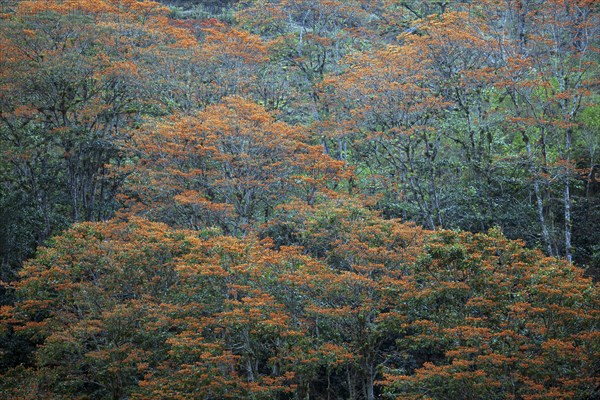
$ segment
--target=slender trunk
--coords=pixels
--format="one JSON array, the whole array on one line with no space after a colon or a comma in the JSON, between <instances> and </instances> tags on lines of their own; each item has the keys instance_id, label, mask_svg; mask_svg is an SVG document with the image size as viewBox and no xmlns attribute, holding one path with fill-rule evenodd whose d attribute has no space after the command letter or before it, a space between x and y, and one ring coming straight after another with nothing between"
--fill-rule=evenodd
<instances>
[{"instance_id":1,"label":"slender trunk","mask_svg":"<svg viewBox=\"0 0 600 400\"><path fill-rule=\"evenodd\" d=\"M406 157L406 168L408 171L408 181L410 184L410 188L413 193L415 200L416 201L422 216L427 225L428 229L436 230L436 226L434 218L434 210L432 210L432 205L426 197L426 191L421 183L420 172L417 165L415 164L414 157L411 153L414 149L410 143L404 148L404 150Z\"/></svg>"},{"instance_id":2,"label":"slender trunk","mask_svg":"<svg viewBox=\"0 0 600 400\"><path fill-rule=\"evenodd\" d=\"M346 368L347 382L349 394L349 399L352 400L356 400L357 396L354 384L354 380L352 376L351 377L350 367L347 366Z\"/></svg>"},{"instance_id":3,"label":"slender trunk","mask_svg":"<svg viewBox=\"0 0 600 400\"><path fill-rule=\"evenodd\" d=\"M541 226L543 239L548 255L552 256L553 252L549 232L545 219L543 207L543 200L540 189L540 184L538 179L534 175L534 191L536 198L537 205L537 209L539 220Z\"/></svg>"},{"instance_id":4,"label":"slender trunk","mask_svg":"<svg viewBox=\"0 0 600 400\"><path fill-rule=\"evenodd\" d=\"M572 245L571 241L572 235L572 228L571 209L570 186L570 179L567 172L567 176L565 178L564 199L564 203L565 233L564 231L565 239L565 255L569 263L573 262L572 261Z\"/></svg>"},{"instance_id":5,"label":"slender trunk","mask_svg":"<svg viewBox=\"0 0 600 400\"><path fill-rule=\"evenodd\" d=\"M571 135L571 129L567 129L565 135L565 156L566 160L565 173L565 183L563 195L564 207L564 216L565 224L564 228L565 244L565 256L570 264L572 261L572 245L571 241L572 231L571 205L570 186L570 165L569 167L570 159Z\"/></svg>"},{"instance_id":6,"label":"slender trunk","mask_svg":"<svg viewBox=\"0 0 600 400\"><path fill-rule=\"evenodd\" d=\"M321 141L321 143L323 147L324 154L328 155L329 157L330 153L330 150L326 139L324 137Z\"/></svg>"},{"instance_id":7,"label":"slender trunk","mask_svg":"<svg viewBox=\"0 0 600 400\"><path fill-rule=\"evenodd\" d=\"M367 376L366 389L366 396L367 400L375 400L374 389L375 374L375 370L374 366L371 364L369 365L368 366Z\"/></svg>"},{"instance_id":8,"label":"slender trunk","mask_svg":"<svg viewBox=\"0 0 600 400\"><path fill-rule=\"evenodd\" d=\"M548 255L552 256L553 252L551 244L549 231L546 223L545 218L543 207L543 198L541 193L540 184L534 162L533 157L531 146L527 135L523 134L523 138L526 144L526 148L528 157L530 162L530 172L532 176L533 180L534 192L536 199L537 206L537 210L539 221L541 227L544 244L548 253Z\"/></svg>"},{"instance_id":9,"label":"slender trunk","mask_svg":"<svg viewBox=\"0 0 600 400\"><path fill-rule=\"evenodd\" d=\"M255 380L254 374L251 361L249 357L246 361L246 368L247 378L248 382L254 382Z\"/></svg>"},{"instance_id":10,"label":"slender trunk","mask_svg":"<svg viewBox=\"0 0 600 400\"><path fill-rule=\"evenodd\" d=\"M432 202L433 213L435 217L440 228L444 226L444 223L442 215L438 193L438 189L436 183L436 173L435 160L437 156L439 147L441 142L440 137L436 137L435 144L429 144L426 140L426 149L432 148L426 152L429 165L430 183L430 195Z\"/></svg>"}]
</instances>

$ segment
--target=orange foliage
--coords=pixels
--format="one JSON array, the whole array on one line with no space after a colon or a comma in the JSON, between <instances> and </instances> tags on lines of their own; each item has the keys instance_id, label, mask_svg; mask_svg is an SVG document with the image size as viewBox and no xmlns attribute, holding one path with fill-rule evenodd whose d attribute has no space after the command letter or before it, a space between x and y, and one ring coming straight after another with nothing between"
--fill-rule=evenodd
<instances>
[{"instance_id":1,"label":"orange foliage","mask_svg":"<svg viewBox=\"0 0 600 400\"><path fill-rule=\"evenodd\" d=\"M131 178L131 190L154 209L162 203L161 213L180 213L188 217L179 224L194 227L217 225L228 231L247 230L250 222L267 218L277 204L297 196L312 205L318 196L333 196L331 189L349 176L344 163L333 160L320 152L318 147L308 145L306 133L300 128L276 121L263 107L237 97L227 97L222 104L211 106L194 116L174 116L146 133L138 136L134 148L144 155L135 180ZM167 215L162 216L154 211L154 218L170 220Z\"/></svg>"},{"instance_id":2,"label":"orange foliage","mask_svg":"<svg viewBox=\"0 0 600 400\"><path fill-rule=\"evenodd\" d=\"M177 230L141 219L80 224L56 239L22 270L21 280L14 285L19 299L13 307L2 307L1 328L37 342L35 374L27 390L39 396L65 396L80 391L99 396L194 398L270 398L305 392L320 372L330 377L353 376L344 389L380 390L394 396L457 396L465 391L481 398L509 392L520 398L566 398L588 396L598 384L593 371L600 339L594 332L599 319L597 287L576 268L505 239L497 232L477 235L445 231L429 232L408 224L382 220L352 201L336 199L325 205L287 215L305 228L296 238L302 247L277 246L277 240L238 239L207 230L199 232ZM19 392L12 379L13 370L4 376L12 394ZM99 385L86 385L91 379Z\"/></svg>"}]
</instances>

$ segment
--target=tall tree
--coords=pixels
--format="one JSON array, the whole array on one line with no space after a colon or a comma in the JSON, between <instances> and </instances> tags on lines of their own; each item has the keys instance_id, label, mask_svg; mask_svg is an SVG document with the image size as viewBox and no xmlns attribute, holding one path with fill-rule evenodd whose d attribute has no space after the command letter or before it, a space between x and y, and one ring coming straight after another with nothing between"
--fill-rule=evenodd
<instances>
[{"instance_id":1,"label":"tall tree","mask_svg":"<svg viewBox=\"0 0 600 400\"><path fill-rule=\"evenodd\" d=\"M24 255L29 255L33 247L43 242L51 233L71 222L106 219L115 211L114 197L123 177L111 170L110 165L119 165L124 158L119 142L128 139L128 130L141 115L153 110L151 90L146 80L154 60L168 56L169 49L188 47L196 42L186 31L168 25L165 16L167 9L158 3L142 1L106 2L20 1L13 12L2 14L0 33L0 86L0 141L5 161L0 179L8 197L1 200L17 210L8 225L26 226L33 236L24 243L14 244L25 248Z\"/></svg>"},{"instance_id":2,"label":"tall tree","mask_svg":"<svg viewBox=\"0 0 600 400\"><path fill-rule=\"evenodd\" d=\"M318 196L332 195L331 189L349 176L344 164L323 155L318 146L310 146L306 130L276 120L261 105L236 97L227 97L222 103L209 107L193 116L174 116L143 134L136 136L133 149L139 151L142 157L140 165L129 180L128 191L129 200L141 199L142 212L160 220L197 229L207 226L218 226L230 233L247 232L254 224L268 219L276 205L295 197L312 204Z\"/></svg>"},{"instance_id":3,"label":"tall tree","mask_svg":"<svg viewBox=\"0 0 600 400\"><path fill-rule=\"evenodd\" d=\"M544 240L550 254L554 252L563 255L571 262L573 254L572 243L572 184L574 173L573 145L578 123L578 116L590 95L598 63L594 48L597 48L598 20L596 4L586 1L554 1L548 2L518 1L498 7L494 27L496 37L511 38L511 42L499 40L500 49L507 68L513 75L513 80L506 86L514 107L513 121L521 128L529 157L537 164L532 170L537 176L533 177ZM554 181L562 193L562 244L558 243L557 235L547 229L539 175L551 177L550 182Z\"/></svg>"}]
</instances>

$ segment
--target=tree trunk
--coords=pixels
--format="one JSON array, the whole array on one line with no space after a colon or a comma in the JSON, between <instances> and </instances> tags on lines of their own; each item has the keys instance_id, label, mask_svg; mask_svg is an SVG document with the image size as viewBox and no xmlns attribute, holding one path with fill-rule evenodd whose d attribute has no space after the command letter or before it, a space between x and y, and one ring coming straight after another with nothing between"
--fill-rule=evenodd
<instances>
[{"instance_id":1,"label":"tree trunk","mask_svg":"<svg viewBox=\"0 0 600 400\"><path fill-rule=\"evenodd\" d=\"M565 155L566 161L565 170L565 184L563 193L564 209L564 218L565 256L570 264L572 261L572 242L571 244L572 230L571 205L570 188L570 165L569 167L570 159L571 135L571 129L567 129L565 135Z\"/></svg>"},{"instance_id":2,"label":"tree trunk","mask_svg":"<svg viewBox=\"0 0 600 400\"><path fill-rule=\"evenodd\" d=\"M367 366L368 371L367 372L366 393L366 399L369 400L375 400L374 389L375 374L375 370L374 366L371 364Z\"/></svg>"},{"instance_id":3,"label":"tree trunk","mask_svg":"<svg viewBox=\"0 0 600 400\"><path fill-rule=\"evenodd\" d=\"M533 180L534 192L536 199L539 222L541 227L544 244L548 255L552 256L553 254L549 231L546 222L543 207L543 198L541 193L540 184L537 171L535 167L535 163L533 159L533 155L528 136L523 133L523 138L526 144L526 149L530 164L530 170Z\"/></svg>"}]
</instances>

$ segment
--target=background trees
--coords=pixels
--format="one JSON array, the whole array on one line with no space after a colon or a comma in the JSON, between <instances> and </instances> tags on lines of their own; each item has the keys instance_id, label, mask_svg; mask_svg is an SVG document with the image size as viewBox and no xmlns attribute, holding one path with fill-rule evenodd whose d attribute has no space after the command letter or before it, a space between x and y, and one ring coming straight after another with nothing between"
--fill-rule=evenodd
<instances>
[{"instance_id":1,"label":"background trees","mask_svg":"<svg viewBox=\"0 0 600 400\"><path fill-rule=\"evenodd\" d=\"M589 190L598 156L594 148L597 128L593 123L597 58L597 9L586 1L553 2L547 8L537 1L422 4L418 2L271 2L231 3L229 14L219 11L210 19L193 19L209 13L172 13L180 19L166 19L168 9L156 3L127 2L119 6L106 2L49 3L19 2L3 12L3 54L2 141L4 150L2 204L22 211L18 213L2 212L4 232L2 241L4 270L10 270L55 231L74 221L107 219L122 205L114 199L125 178L123 165L134 166L122 145L147 115L166 117L172 113L190 114L221 102L226 96L238 96L276 112L273 116L307 132L302 142L309 146L320 144L323 152L358 169L360 179L351 182L363 193L384 193L378 207L389 217L411 219L430 227L453 227L481 232L500 225L510 238L524 238L530 246L542 246L548 254L568 256L593 265L595 235L582 218L597 205L595 192Z\"/></svg>"},{"instance_id":2,"label":"background trees","mask_svg":"<svg viewBox=\"0 0 600 400\"><path fill-rule=\"evenodd\" d=\"M485 3L466 8L455 5L414 22L385 49L353 53L345 58L340 71L325 78L323 98L334 122L322 125L329 136L350 150L338 152L364 172L361 186L387 193L380 205L388 215L414 219L427 226L458 227L474 231L484 231L498 224L512 237L522 237L545 248L548 254L563 255L571 260L572 222L574 188L582 185L575 166L574 137L586 131L576 115L593 105L593 77L598 58L589 51L597 36L593 33L597 16L587 3L559 2L542 11L538 3L515 2L508 4L494 4L487 12Z\"/></svg>"},{"instance_id":3,"label":"background trees","mask_svg":"<svg viewBox=\"0 0 600 400\"><path fill-rule=\"evenodd\" d=\"M0 38L1 48L0 141L3 153L2 182L2 209L15 211L3 213L3 265L14 265L27 256L56 230L73 222L106 219L116 210L115 195L124 178L109 167L121 164L124 158L120 143L128 138L130 128L142 115L153 112L159 104L148 82L153 61L168 56L170 48L184 48L196 43L187 31L170 26L164 18L167 9L157 3L132 1L116 5L111 2L18 2L14 12L2 14Z\"/></svg>"},{"instance_id":4,"label":"background trees","mask_svg":"<svg viewBox=\"0 0 600 400\"><path fill-rule=\"evenodd\" d=\"M10 398L262 398L266 399L483 398L594 398L598 396L598 288L574 263L588 267L592 276L600 263L598 218L600 188L598 98L598 5L592 1L473 1L469 2L285 0L186 4L182 2L131 1L57 1L16 1L0 6L0 391Z\"/></svg>"}]
</instances>

